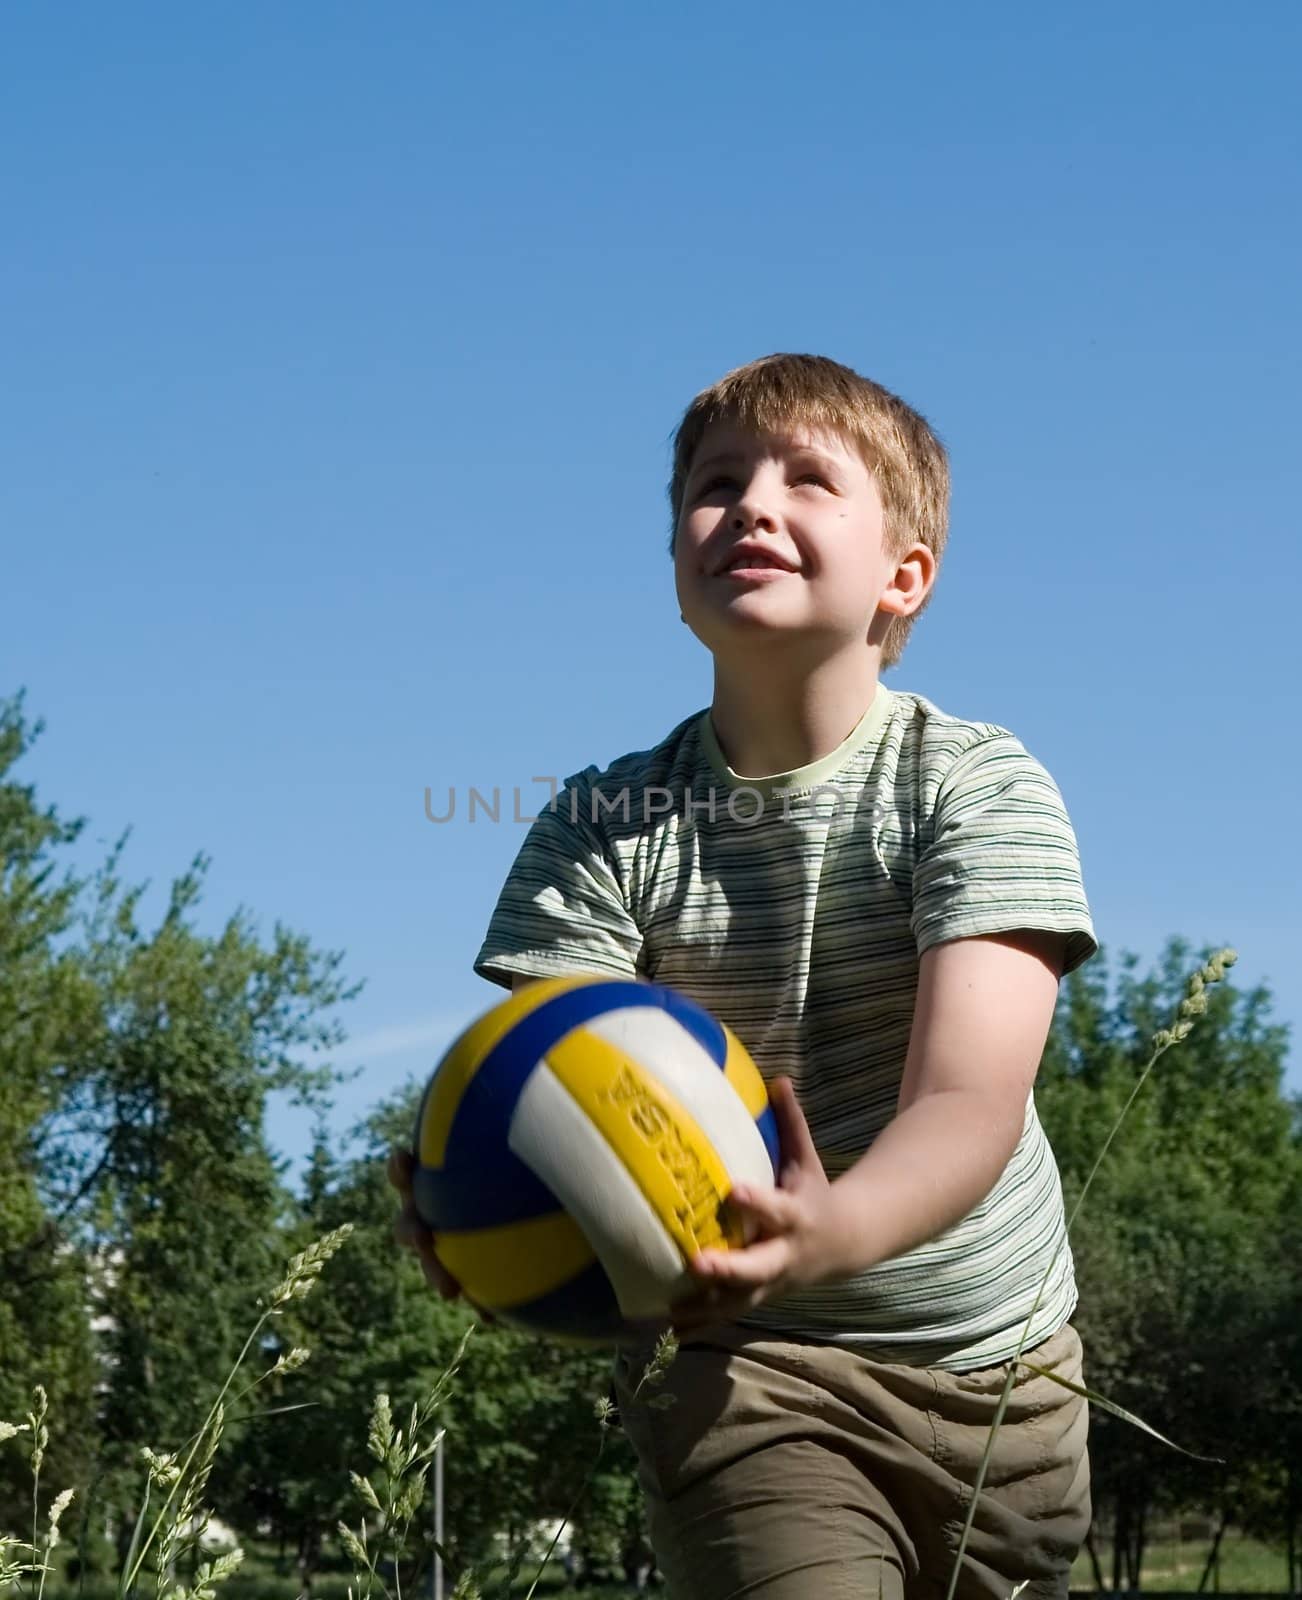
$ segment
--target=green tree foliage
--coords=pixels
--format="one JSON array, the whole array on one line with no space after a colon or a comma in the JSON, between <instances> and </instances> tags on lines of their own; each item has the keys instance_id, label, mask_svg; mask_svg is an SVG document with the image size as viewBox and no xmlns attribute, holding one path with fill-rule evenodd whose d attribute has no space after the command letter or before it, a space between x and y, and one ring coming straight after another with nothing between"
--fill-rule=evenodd
<instances>
[{"instance_id":1,"label":"green tree foliage","mask_svg":"<svg viewBox=\"0 0 1302 1600\"><path fill-rule=\"evenodd\" d=\"M1282 1471L1280 1419L1297 1400L1298 1368L1286 1363L1287 1297L1298 1235L1288 1244L1290 1195L1297 1193L1299 1154L1293 1110L1282 1091L1287 1031L1270 1019L1270 995L1262 988L1244 991L1227 982L1209 992L1207 1010L1186 1042L1163 1056L1094 1182L1072 1239L1082 1297L1077 1318L1085 1342L1090 1386L1138 1414L1192 1451L1227 1459L1222 1471L1173 1456L1107 1416L1095 1416L1092 1447L1096 1509L1117 1532L1117 1581L1137 1582L1148 1515L1158 1509L1218 1503L1244 1525L1263 1513L1263 1483ZM1148 1041L1174 1010L1194 959L1183 941L1172 941L1154 971L1140 977L1130 957L1113 974L1103 959L1067 978L1037 1091L1038 1104L1059 1160L1069 1201L1078 1191L1148 1056Z\"/></svg>"},{"instance_id":2,"label":"green tree foliage","mask_svg":"<svg viewBox=\"0 0 1302 1600\"><path fill-rule=\"evenodd\" d=\"M174 882L157 927L143 927L144 889L122 883L120 845L91 879L54 874L79 830L38 807L32 790L7 782L0 791L0 833L5 869L0 898L0 1052L0 1129L15 1157L0 1184L0 1246L7 1269L0 1298L4 1356L4 1389L27 1390L38 1375L51 1391L52 1412L86 1444L99 1434L98 1460L78 1480L95 1479L100 1509L115 1509L120 1538L127 1533L142 1445L182 1441L239 1347L252 1287L272 1277L290 1204L263 1135L264 1109L272 1090L319 1098L333 1076L315 1064L340 1038L333 1008L351 995L339 976L340 959L279 925L266 942L242 911L210 933L200 925L204 859ZM25 753L32 737L15 702L0 717L0 777ZM99 1326L98 1384L87 1363L89 1314ZM59 1367L76 1374L81 1411L59 1392ZM84 1424L91 1386L97 1387L98 1430Z\"/></svg>"},{"instance_id":3,"label":"green tree foliage","mask_svg":"<svg viewBox=\"0 0 1302 1600\"><path fill-rule=\"evenodd\" d=\"M223 1374L236 1353L247 1318L249 1289L274 1275L288 1199L263 1134L265 1099L275 1089L309 1097L323 1089L329 1075L299 1063L299 1052L329 1049L336 1032L322 1019L344 996L334 956L319 956L304 939L279 927L265 946L246 917L235 915L213 936L196 926L203 861L174 883L161 924L149 933L139 928L135 893L115 898L111 928L92 951L104 1012L94 1055L86 1062L80 1106L83 1128L81 1167L95 1176L81 1200L85 1226L99 1253L98 1309L105 1322L108 1366L101 1427L111 1465L129 1469L141 1444L184 1437L203 1392L196 1392L196 1374Z\"/></svg>"},{"instance_id":4,"label":"green tree foliage","mask_svg":"<svg viewBox=\"0 0 1302 1600\"><path fill-rule=\"evenodd\" d=\"M38 804L34 789L15 780L14 769L41 730L27 723L20 700L0 702L0 1418L19 1419L30 1409L34 1384L43 1382L60 1425L51 1441L46 1480L60 1484L85 1481L93 1435L94 1369L83 1257L63 1241L40 1181L48 1159L48 1129L67 1089L69 1067L94 1029L95 995L76 956L67 949L81 887L77 877L57 875L58 854L77 839L81 826ZM26 1493L25 1470L16 1451L0 1454L0 1505L20 1504Z\"/></svg>"}]
</instances>

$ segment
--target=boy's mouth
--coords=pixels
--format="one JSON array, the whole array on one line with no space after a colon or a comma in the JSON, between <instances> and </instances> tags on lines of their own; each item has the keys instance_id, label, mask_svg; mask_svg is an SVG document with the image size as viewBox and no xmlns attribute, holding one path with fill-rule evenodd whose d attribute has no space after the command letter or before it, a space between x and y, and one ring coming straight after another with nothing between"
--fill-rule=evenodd
<instances>
[{"instance_id":1,"label":"boy's mouth","mask_svg":"<svg viewBox=\"0 0 1302 1600\"><path fill-rule=\"evenodd\" d=\"M731 550L723 563L714 569L714 576L749 575L762 572L789 573L795 570L789 562L767 550L753 545L744 544Z\"/></svg>"}]
</instances>

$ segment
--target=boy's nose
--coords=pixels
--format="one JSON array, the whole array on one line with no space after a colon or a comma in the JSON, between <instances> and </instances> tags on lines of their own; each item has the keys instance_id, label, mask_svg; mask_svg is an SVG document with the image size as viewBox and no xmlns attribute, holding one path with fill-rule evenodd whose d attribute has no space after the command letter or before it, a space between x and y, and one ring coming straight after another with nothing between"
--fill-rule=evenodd
<instances>
[{"instance_id":1,"label":"boy's nose","mask_svg":"<svg viewBox=\"0 0 1302 1600\"><path fill-rule=\"evenodd\" d=\"M776 529L776 521L772 513L762 502L747 496L737 503L730 523L734 531L741 532L753 527L766 529L771 531Z\"/></svg>"}]
</instances>

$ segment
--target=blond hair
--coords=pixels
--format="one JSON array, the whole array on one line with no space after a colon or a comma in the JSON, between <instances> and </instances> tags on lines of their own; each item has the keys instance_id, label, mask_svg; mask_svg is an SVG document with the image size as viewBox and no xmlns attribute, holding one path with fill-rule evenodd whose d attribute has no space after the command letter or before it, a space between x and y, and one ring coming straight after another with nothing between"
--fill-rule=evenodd
<instances>
[{"instance_id":1,"label":"blond hair","mask_svg":"<svg viewBox=\"0 0 1302 1600\"><path fill-rule=\"evenodd\" d=\"M762 434L798 427L839 436L857 450L876 480L883 506L886 549L897 556L917 541L929 547L939 566L948 534L949 470L944 446L923 417L892 392L827 357L799 354L772 354L736 369L696 396L685 413L674 439L673 474L668 488L675 532L681 512L686 481L703 435L712 422L727 421ZM891 666L900 658L911 627L925 604L909 617L892 617L883 642L882 666Z\"/></svg>"}]
</instances>

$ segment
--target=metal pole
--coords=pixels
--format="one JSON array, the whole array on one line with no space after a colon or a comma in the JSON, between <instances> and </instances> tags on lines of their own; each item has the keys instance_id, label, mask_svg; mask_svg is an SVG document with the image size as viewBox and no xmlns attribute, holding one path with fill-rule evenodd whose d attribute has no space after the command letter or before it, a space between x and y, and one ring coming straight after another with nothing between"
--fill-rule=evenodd
<instances>
[{"instance_id":1,"label":"metal pole","mask_svg":"<svg viewBox=\"0 0 1302 1600\"><path fill-rule=\"evenodd\" d=\"M444 1439L440 1439L434 1454L434 1535L436 1546L433 1555L432 1582L432 1600L443 1600L444 1591L443 1578L443 1565L440 1552L444 1537Z\"/></svg>"}]
</instances>

